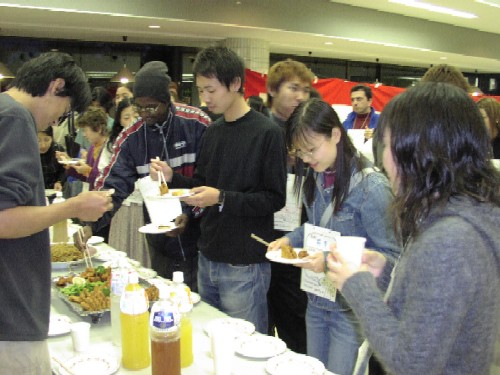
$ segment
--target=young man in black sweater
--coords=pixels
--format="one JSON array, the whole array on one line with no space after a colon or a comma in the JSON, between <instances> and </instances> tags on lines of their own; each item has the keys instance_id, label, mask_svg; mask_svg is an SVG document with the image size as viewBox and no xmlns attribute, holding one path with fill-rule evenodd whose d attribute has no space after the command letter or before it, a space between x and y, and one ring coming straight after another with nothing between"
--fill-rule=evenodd
<instances>
[{"instance_id":1,"label":"young man in black sweater","mask_svg":"<svg viewBox=\"0 0 500 375\"><path fill-rule=\"evenodd\" d=\"M205 209L201 223L198 287L202 299L231 316L248 320L254 324L259 332L267 333L268 324L267 295L270 279L270 266L265 256L266 248L250 237L252 233L269 240L273 238L273 214L284 206L286 193L286 149L283 131L263 115L249 108L243 97L244 63L233 51L223 47L209 47L198 54L194 64L194 72L200 96L211 112L223 114L204 134L196 170L193 178L187 178L176 173L164 162L152 160L152 171L162 170L172 187L191 187L193 195L183 200L187 203Z\"/></svg>"}]
</instances>

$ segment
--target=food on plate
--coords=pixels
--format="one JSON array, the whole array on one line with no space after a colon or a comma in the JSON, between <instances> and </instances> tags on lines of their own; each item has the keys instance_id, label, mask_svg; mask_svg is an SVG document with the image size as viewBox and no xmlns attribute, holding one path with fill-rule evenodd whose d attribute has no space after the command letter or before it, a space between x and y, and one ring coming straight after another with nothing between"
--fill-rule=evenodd
<instances>
[{"instance_id":1,"label":"food on plate","mask_svg":"<svg viewBox=\"0 0 500 375\"><path fill-rule=\"evenodd\" d=\"M282 245L281 248L281 254L282 258L287 259L296 259L297 257L297 255L293 248L294 247L292 247L288 245Z\"/></svg>"},{"instance_id":2,"label":"food on plate","mask_svg":"<svg viewBox=\"0 0 500 375\"><path fill-rule=\"evenodd\" d=\"M163 181L160 185L159 190L160 188L160 194L161 196L166 195L169 191L168 185L164 182Z\"/></svg>"},{"instance_id":3,"label":"food on plate","mask_svg":"<svg viewBox=\"0 0 500 375\"><path fill-rule=\"evenodd\" d=\"M152 285L145 290L149 301L157 301L159 298L159 290L156 286Z\"/></svg>"},{"instance_id":4,"label":"food on plate","mask_svg":"<svg viewBox=\"0 0 500 375\"><path fill-rule=\"evenodd\" d=\"M84 311L99 311L111 308L110 307L110 294L109 285L101 283L95 283L91 291L84 287L78 296L69 296L68 299L73 302L79 303Z\"/></svg>"},{"instance_id":5,"label":"food on plate","mask_svg":"<svg viewBox=\"0 0 500 375\"><path fill-rule=\"evenodd\" d=\"M67 243L56 243L51 245L51 262L68 262L75 261L83 259L83 253L77 248L73 244Z\"/></svg>"},{"instance_id":6,"label":"food on plate","mask_svg":"<svg viewBox=\"0 0 500 375\"><path fill-rule=\"evenodd\" d=\"M74 278L84 279L86 283L97 282L109 282L111 277L111 268L109 267L99 266L95 268L89 267L78 276L74 275L64 276L59 277L56 282L56 286L60 287L64 287L70 284L83 284L80 280L76 283L72 282Z\"/></svg>"},{"instance_id":7,"label":"food on plate","mask_svg":"<svg viewBox=\"0 0 500 375\"><path fill-rule=\"evenodd\" d=\"M73 275L65 277L61 275L55 283L60 288L60 292L65 295L69 301L80 304L83 310L88 311L102 311L110 308L110 284L111 268L100 266L94 268L88 268L78 276Z\"/></svg>"},{"instance_id":8,"label":"food on plate","mask_svg":"<svg viewBox=\"0 0 500 375\"><path fill-rule=\"evenodd\" d=\"M305 250L300 250L297 255L298 255L298 258L301 259L306 257L309 256L308 252Z\"/></svg>"},{"instance_id":9,"label":"food on plate","mask_svg":"<svg viewBox=\"0 0 500 375\"><path fill-rule=\"evenodd\" d=\"M158 225L158 229L161 230L168 230L173 226L169 225Z\"/></svg>"},{"instance_id":10,"label":"food on plate","mask_svg":"<svg viewBox=\"0 0 500 375\"><path fill-rule=\"evenodd\" d=\"M184 193L185 192L181 189L177 190L172 192L172 196L182 196Z\"/></svg>"}]
</instances>

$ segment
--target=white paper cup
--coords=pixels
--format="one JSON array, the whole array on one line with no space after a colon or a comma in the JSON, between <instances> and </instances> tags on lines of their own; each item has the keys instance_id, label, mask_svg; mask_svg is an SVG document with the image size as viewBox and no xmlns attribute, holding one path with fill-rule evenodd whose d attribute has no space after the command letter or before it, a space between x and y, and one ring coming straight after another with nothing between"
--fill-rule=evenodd
<instances>
[{"instance_id":1,"label":"white paper cup","mask_svg":"<svg viewBox=\"0 0 500 375\"><path fill-rule=\"evenodd\" d=\"M336 239L337 251L341 254L344 259L353 270L358 270L361 264L362 253L363 253L366 241L366 239L362 237L348 236L341 236Z\"/></svg>"},{"instance_id":2,"label":"white paper cup","mask_svg":"<svg viewBox=\"0 0 500 375\"><path fill-rule=\"evenodd\" d=\"M88 350L90 345L90 323L86 322L71 323L71 334L73 345L73 347L76 352L83 352Z\"/></svg>"},{"instance_id":3,"label":"white paper cup","mask_svg":"<svg viewBox=\"0 0 500 375\"><path fill-rule=\"evenodd\" d=\"M234 332L226 327L213 327L213 329L209 332L211 341L211 347L214 364L214 371L215 375L231 375L232 371L232 367L235 350L234 345L235 338L234 336Z\"/></svg>"}]
</instances>

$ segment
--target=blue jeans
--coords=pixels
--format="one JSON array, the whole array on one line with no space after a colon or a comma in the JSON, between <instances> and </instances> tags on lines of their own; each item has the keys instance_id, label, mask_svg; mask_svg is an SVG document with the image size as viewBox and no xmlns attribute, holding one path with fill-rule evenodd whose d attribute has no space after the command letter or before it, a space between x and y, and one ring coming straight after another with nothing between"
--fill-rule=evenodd
<instances>
[{"instance_id":1,"label":"blue jeans","mask_svg":"<svg viewBox=\"0 0 500 375\"><path fill-rule=\"evenodd\" d=\"M232 317L244 319L254 324L257 331L267 335L268 325L267 292L269 288L271 273L269 262L245 265L239 265L209 261L206 257L199 253L198 268L198 290L201 297L204 301L217 308Z\"/></svg>"},{"instance_id":2,"label":"blue jeans","mask_svg":"<svg viewBox=\"0 0 500 375\"><path fill-rule=\"evenodd\" d=\"M318 307L309 302L306 313L307 347L308 355L319 359L329 371L341 375L351 375L354 369L357 357L359 347L362 342L362 338L359 325L352 311L348 310L329 310Z\"/></svg>"}]
</instances>

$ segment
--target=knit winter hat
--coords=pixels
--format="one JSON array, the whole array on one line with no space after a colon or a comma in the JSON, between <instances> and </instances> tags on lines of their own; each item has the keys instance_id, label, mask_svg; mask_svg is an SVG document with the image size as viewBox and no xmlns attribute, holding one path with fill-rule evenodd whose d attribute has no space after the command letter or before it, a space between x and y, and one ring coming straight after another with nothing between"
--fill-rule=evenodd
<instances>
[{"instance_id":1,"label":"knit winter hat","mask_svg":"<svg viewBox=\"0 0 500 375\"><path fill-rule=\"evenodd\" d=\"M167 75L168 69L167 65L161 61L150 61L143 66L137 73L135 77L134 90L134 98L143 97L152 97L164 103L170 102L169 85L172 79Z\"/></svg>"}]
</instances>

